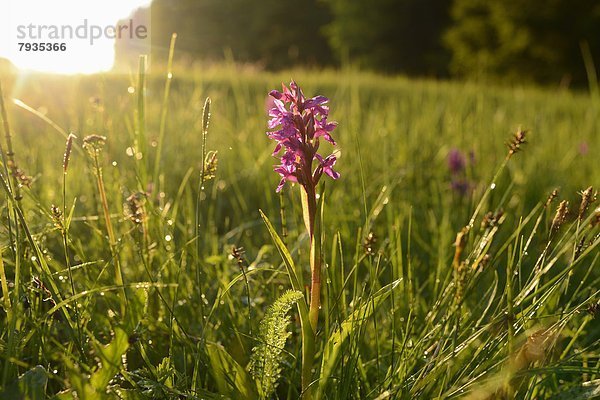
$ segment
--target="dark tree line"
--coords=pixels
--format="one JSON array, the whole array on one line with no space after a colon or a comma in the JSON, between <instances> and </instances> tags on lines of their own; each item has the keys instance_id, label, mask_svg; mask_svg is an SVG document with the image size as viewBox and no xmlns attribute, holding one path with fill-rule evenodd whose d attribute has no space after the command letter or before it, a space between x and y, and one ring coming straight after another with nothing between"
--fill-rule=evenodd
<instances>
[{"instance_id":1,"label":"dark tree line","mask_svg":"<svg viewBox=\"0 0 600 400\"><path fill-rule=\"evenodd\" d=\"M301 2L288 0L154 0L152 7L152 23L153 45L159 58L163 58L167 50L171 32L178 32L177 54L192 60L218 60L230 53L236 61L256 63L271 70L298 65L324 66L337 65L348 62L372 70L421 76L487 77L511 80L526 80L549 83L568 82L584 85L587 81L584 59L600 61L600 0L305 0Z\"/></svg>"}]
</instances>

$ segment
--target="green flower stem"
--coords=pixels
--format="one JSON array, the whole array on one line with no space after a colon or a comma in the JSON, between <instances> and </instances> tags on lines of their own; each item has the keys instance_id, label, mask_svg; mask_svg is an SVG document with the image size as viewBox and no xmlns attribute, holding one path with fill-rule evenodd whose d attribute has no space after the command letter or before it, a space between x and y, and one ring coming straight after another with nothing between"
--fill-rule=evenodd
<instances>
[{"instance_id":1,"label":"green flower stem","mask_svg":"<svg viewBox=\"0 0 600 400\"><path fill-rule=\"evenodd\" d=\"M312 367L314 360L316 345L316 336L320 306L321 278L321 243L319 229L320 228L316 218L317 210L316 195L314 187L302 187L301 192L304 221L309 235L310 247L311 286L310 293L309 312L310 330L303 328L303 356L302 379L303 399L311 399L311 391L309 387L312 381Z\"/></svg>"}]
</instances>

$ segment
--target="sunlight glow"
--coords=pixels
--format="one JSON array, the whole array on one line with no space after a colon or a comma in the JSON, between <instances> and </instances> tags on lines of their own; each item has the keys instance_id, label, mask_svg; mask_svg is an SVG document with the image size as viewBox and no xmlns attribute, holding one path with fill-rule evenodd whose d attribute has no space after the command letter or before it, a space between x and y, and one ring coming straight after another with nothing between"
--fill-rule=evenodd
<instances>
[{"instance_id":1,"label":"sunlight glow","mask_svg":"<svg viewBox=\"0 0 600 400\"><path fill-rule=\"evenodd\" d=\"M29 70L64 74L85 73L92 73L110 70L113 66L115 55L115 38L119 33L127 39L130 29L138 28L137 33L145 35L149 44L150 26L136 26L130 21L127 27L122 26L129 20L131 13L140 7L148 6L151 0L22 0L8 0L2 7L0 14L0 57L9 59L19 70ZM126 20L119 28L118 20ZM52 50L45 49L50 43Z\"/></svg>"}]
</instances>

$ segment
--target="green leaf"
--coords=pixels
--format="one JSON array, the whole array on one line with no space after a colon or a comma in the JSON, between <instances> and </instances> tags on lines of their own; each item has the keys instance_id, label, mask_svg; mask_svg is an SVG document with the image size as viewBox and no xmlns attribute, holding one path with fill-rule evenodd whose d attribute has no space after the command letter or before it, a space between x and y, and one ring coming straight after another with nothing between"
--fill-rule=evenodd
<instances>
[{"instance_id":1,"label":"green leaf","mask_svg":"<svg viewBox=\"0 0 600 400\"><path fill-rule=\"evenodd\" d=\"M127 312L124 323L126 332L129 334L133 333L138 323L147 317L147 310L148 297L150 288L146 286L132 289L132 295L128 298ZM154 289L157 291L160 289L156 288Z\"/></svg>"},{"instance_id":2,"label":"green leaf","mask_svg":"<svg viewBox=\"0 0 600 400\"><path fill-rule=\"evenodd\" d=\"M48 375L43 366L36 366L19 377L17 382L7 388L4 392L0 393L0 398L6 399L25 400L42 400L46 398L45 392L48 380Z\"/></svg>"},{"instance_id":3,"label":"green leaf","mask_svg":"<svg viewBox=\"0 0 600 400\"><path fill-rule=\"evenodd\" d=\"M100 358L101 362L100 368L92 374L90 381L90 385L86 385L86 395L93 399L96 394L104 394L111 379L116 375L120 368L122 360L122 356L127 350L129 346L128 336L124 329L117 327L113 339L109 345L103 346L96 344L96 350Z\"/></svg>"},{"instance_id":4,"label":"green leaf","mask_svg":"<svg viewBox=\"0 0 600 400\"><path fill-rule=\"evenodd\" d=\"M298 278L296 274L296 268L290 253L273 226L268 218L261 209L259 211L264 222L273 241L283 260L293 289L297 291L302 291L303 289Z\"/></svg>"},{"instance_id":5,"label":"green leaf","mask_svg":"<svg viewBox=\"0 0 600 400\"><path fill-rule=\"evenodd\" d=\"M273 303L268 309L263 319L260 324L259 333L259 345L253 348L253 352L250 365L250 371L256 382L259 394L261 399L269 399L276 389L281 372L282 354L286 341L290 334L287 330L289 319L287 315L295 303L304 297L301 291L291 291L286 292Z\"/></svg>"},{"instance_id":6,"label":"green leaf","mask_svg":"<svg viewBox=\"0 0 600 400\"><path fill-rule=\"evenodd\" d=\"M302 292L303 288L300 283L296 274L296 268L290 253L266 215L260 209L259 211L264 222L275 245L283 260L293 289ZM297 302L299 310L303 334L303 341L308 340L314 340L308 312L308 306L304 297Z\"/></svg>"},{"instance_id":7,"label":"green leaf","mask_svg":"<svg viewBox=\"0 0 600 400\"><path fill-rule=\"evenodd\" d=\"M332 333L324 347L321 371L319 380L320 384L316 398L320 397L319 395L327 383L331 375L339 360L341 351L345 343L346 339L362 326L368 320L381 304L391 293L398 285L401 280L400 278L382 288L371 296L356 310L345 319L337 330Z\"/></svg>"},{"instance_id":8,"label":"green leaf","mask_svg":"<svg viewBox=\"0 0 600 400\"><path fill-rule=\"evenodd\" d=\"M254 382L250 377L244 368L237 363L221 345L213 343L208 343L206 348L211 367L211 373L216 381L219 392L224 395L235 399L246 400L252 400L257 398L256 390Z\"/></svg>"}]
</instances>

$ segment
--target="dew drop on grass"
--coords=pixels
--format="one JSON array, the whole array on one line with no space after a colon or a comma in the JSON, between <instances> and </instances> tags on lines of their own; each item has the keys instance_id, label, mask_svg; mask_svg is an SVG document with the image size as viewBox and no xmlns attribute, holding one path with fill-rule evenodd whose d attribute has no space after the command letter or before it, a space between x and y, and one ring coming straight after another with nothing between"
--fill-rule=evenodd
<instances>
[{"instance_id":1,"label":"dew drop on grass","mask_svg":"<svg viewBox=\"0 0 600 400\"><path fill-rule=\"evenodd\" d=\"M116 167L117 165L117 161L113 161L112 164L113 167Z\"/></svg>"},{"instance_id":2,"label":"dew drop on grass","mask_svg":"<svg viewBox=\"0 0 600 400\"><path fill-rule=\"evenodd\" d=\"M494 183L493 182L490 186L490 189L493 190L496 188L496 184Z\"/></svg>"},{"instance_id":3,"label":"dew drop on grass","mask_svg":"<svg viewBox=\"0 0 600 400\"><path fill-rule=\"evenodd\" d=\"M173 220L169 219L168 221L167 219L167 224L170 226L174 225L173 224Z\"/></svg>"},{"instance_id":4,"label":"dew drop on grass","mask_svg":"<svg viewBox=\"0 0 600 400\"><path fill-rule=\"evenodd\" d=\"M129 86L127 90L128 92L128 93L132 94L135 93L135 88L133 86Z\"/></svg>"},{"instance_id":5,"label":"dew drop on grass","mask_svg":"<svg viewBox=\"0 0 600 400\"><path fill-rule=\"evenodd\" d=\"M166 241L168 242L172 240L172 236L170 235L166 235L165 238Z\"/></svg>"},{"instance_id":6,"label":"dew drop on grass","mask_svg":"<svg viewBox=\"0 0 600 400\"><path fill-rule=\"evenodd\" d=\"M104 296L104 292L102 291L98 294L100 294L100 296Z\"/></svg>"},{"instance_id":7,"label":"dew drop on grass","mask_svg":"<svg viewBox=\"0 0 600 400\"><path fill-rule=\"evenodd\" d=\"M127 147L126 150L126 154L131 157L133 156L135 152L133 147Z\"/></svg>"},{"instance_id":8,"label":"dew drop on grass","mask_svg":"<svg viewBox=\"0 0 600 400\"><path fill-rule=\"evenodd\" d=\"M37 261L37 257L35 256L31 256L31 261L33 262Z\"/></svg>"}]
</instances>

